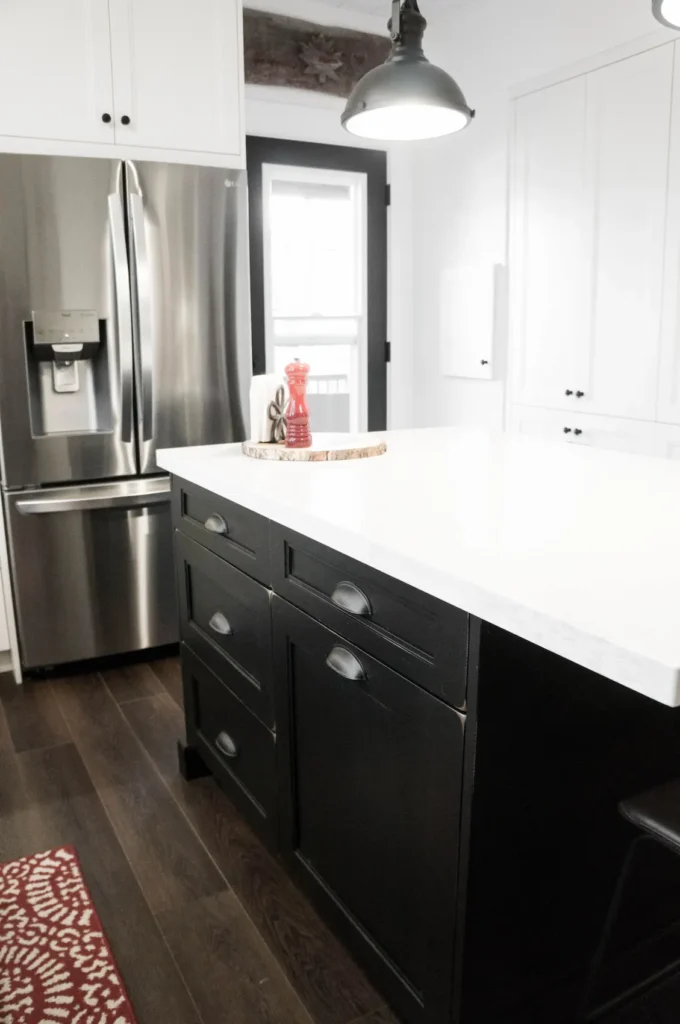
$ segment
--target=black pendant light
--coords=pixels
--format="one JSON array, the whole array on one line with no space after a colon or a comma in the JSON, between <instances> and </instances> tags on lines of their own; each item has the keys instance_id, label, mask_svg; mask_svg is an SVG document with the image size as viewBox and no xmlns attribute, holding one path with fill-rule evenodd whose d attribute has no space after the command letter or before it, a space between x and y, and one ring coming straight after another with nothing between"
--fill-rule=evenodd
<instances>
[{"instance_id":1,"label":"black pendant light","mask_svg":"<svg viewBox=\"0 0 680 1024\"><path fill-rule=\"evenodd\" d=\"M669 28L680 29L680 0L653 0L653 12L658 21Z\"/></svg>"},{"instance_id":2,"label":"black pendant light","mask_svg":"<svg viewBox=\"0 0 680 1024\"><path fill-rule=\"evenodd\" d=\"M392 50L385 64L368 72L354 88L341 119L344 127L350 132L361 137L385 141L412 141L438 137L453 133L467 126L474 115L457 83L443 70L431 64L424 55L422 43L427 23L419 9L417 0L393 0L391 21L388 25L393 43Z\"/></svg>"}]
</instances>

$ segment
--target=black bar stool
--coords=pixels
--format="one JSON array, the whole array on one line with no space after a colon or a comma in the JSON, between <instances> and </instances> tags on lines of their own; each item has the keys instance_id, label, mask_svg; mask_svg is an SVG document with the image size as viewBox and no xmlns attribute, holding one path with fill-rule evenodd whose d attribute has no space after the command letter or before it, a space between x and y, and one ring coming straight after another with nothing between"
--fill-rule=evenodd
<instances>
[{"instance_id":1,"label":"black bar stool","mask_svg":"<svg viewBox=\"0 0 680 1024\"><path fill-rule=\"evenodd\" d=\"M640 830L640 834L633 840L622 865L598 946L591 963L584 992L580 1021L586 1021L594 989L621 907L627 881L639 849L642 844L650 842L660 843L680 856L680 780L676 780L619 803L620 814Z\"/></svg>"}]
</instances>

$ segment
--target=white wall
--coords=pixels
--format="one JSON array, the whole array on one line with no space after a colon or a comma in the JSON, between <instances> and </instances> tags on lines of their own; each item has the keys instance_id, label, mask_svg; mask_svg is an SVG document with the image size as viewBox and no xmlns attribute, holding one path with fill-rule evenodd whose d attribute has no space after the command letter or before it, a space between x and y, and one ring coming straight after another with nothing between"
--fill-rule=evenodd
<instances>
[{"instance_id":1,"label":"white wall","mask_svg":"<svg viewBox=\"0 0 680 1024\"><path fill-rule=\"evenodd\" d=\"M393 428L410 426L412 422L413 362L412 209L412 150L408 147L397 147L388 151L388 177L392 185L392 205L390 216L388 256L389 268L389 338L392 342L392 362L388 370L388 425ZM377 144L360 140L346 132L339 122L345 101L320 94L300 90L248 85L246 89L246 130L248 134L337 145L384 148ZM386 3L386 18L377 18L310 0L247 0L246 7L302 18L315 23L347 27L385 35L389 9Z\"/></svg>"},{"instance_id":2,"label":"white wall","mask_svg":"<svg viewBox=\"0 0 680 1024\"><path fill-rule=\"evenodd\" d=\"M418 145L413 154L415 246L415 348L419 356L415 363L415 425L471 423L501 427L503 419L504 383L443 378L439 371L439 339L438 330L439 278L442 268L486 261L506 263L507 220L507 146L509 93L519 84L644 36L672 38L674 33L660 28L651 15L651 0L475 0L446 12L428 11L426 0L420 6L430 22L425 49L431 60L441 64L458 80L478 118L459 136ZM503 375L506 363L505 338L499 337L497 347L497 371Z\"/></svg>"}]
</instances>

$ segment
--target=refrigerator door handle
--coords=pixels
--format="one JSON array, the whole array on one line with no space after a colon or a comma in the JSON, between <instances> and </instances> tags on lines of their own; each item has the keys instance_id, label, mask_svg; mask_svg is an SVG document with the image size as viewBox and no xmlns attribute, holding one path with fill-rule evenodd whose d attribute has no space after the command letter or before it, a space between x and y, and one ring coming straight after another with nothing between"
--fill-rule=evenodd
<instances>
[{"instance_id":1,"label":"refrigerator door handle","mask_svg":"<svg viewBox=\"0 0 680 1024\"><path fill-rule=\"evenodd\" d=\"M121 507L129 509L162 504L170 501L171 491L170 482L166 481L162 487L146 493L140 492L126 493L124 489L114 492L106 486L99 494L95 488L89 493L77 493L72 496L53 497L47 494L36 498L19 499L16 503L16 510L23 515L48 514L55 513L93 511Z\"/></svg>"},{"instance_id":2,"label":"refrigerator door handle","mask_svg":"<svg viewBox=\"0 0 680 1024\"><path fill-rule=\"evenodd\" d=\"M121 386L120 395L121 440L130 444L133 440L133 375L132 354L133 348L132 319L132 308L129 285L129 270L125 232L123 198L121 190L123 176L118 172L118 190L109 196L109 221L111 237L117 326L117 345Z\"/></svg>"},{"instance_id":3,"label":"refrigerator door handle","mask_svg":"<svg viewBox=\"0 0 680 1024\"><path fill-rule=\"evenodd\" d=\"M130 190L128 196L132 237L133 274L136 285L135 331L137 351L141 413L141 441L147 441L153 439L153 325L151 309L151 288L150 269L145 227L145 211L137 171L132 162L127 163L130 181L138 191Z\"/></svg>"}]
</instances>

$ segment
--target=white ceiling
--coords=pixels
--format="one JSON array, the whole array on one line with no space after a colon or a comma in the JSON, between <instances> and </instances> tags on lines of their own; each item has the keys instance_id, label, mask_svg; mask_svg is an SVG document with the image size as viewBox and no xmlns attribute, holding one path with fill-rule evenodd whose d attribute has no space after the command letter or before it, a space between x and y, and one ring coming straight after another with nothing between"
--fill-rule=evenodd
<instances>
[{"instance_id":1,"label":"white ceiling","mask_svg":"<svg viewBox=\"0 0 680 1024\"><path fill-rule=\"evenodd\" d=\"M332 6L359 11L368 14L379 15L384 14L388 19L391 11L391 0L323 0ZM422 12L427 16L427 10L435 8L442 9L466 2L471 2L471 0L422 0L421 7Z\"/></svg>"}]
</instances>

